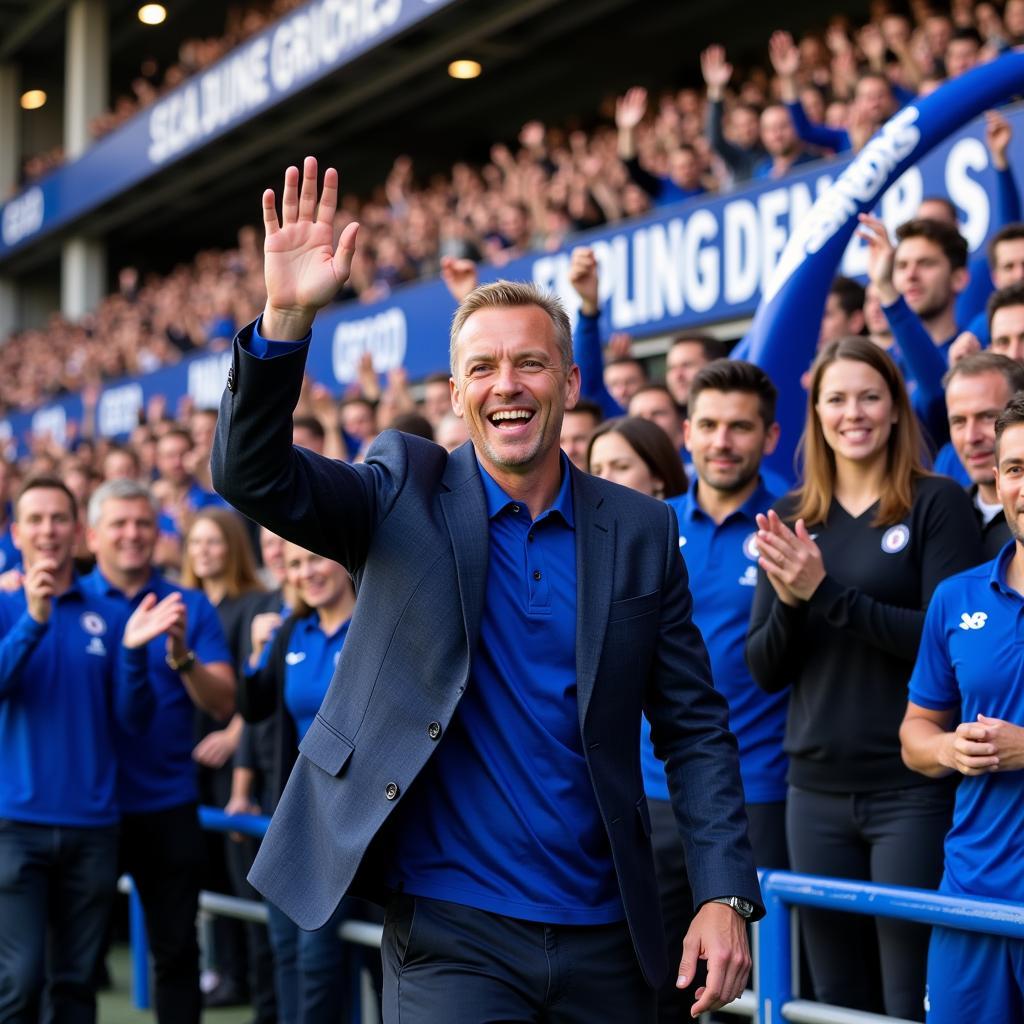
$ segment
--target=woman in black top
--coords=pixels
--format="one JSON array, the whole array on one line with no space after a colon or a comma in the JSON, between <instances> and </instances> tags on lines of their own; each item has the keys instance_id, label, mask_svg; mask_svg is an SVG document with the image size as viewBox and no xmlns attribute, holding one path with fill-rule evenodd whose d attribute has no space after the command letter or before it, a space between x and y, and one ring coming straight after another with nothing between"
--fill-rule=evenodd
<instances>
[{"instance_id":1,"label":"woman in black top","mask_svg":"<svg viewBox=\"0 0 1024 1024\"><path fill-rule=\"evenodd\" d=\"M923 467L921 438L900 374L890 357L866 338L845 338L826 347L813 365L803 449L803 484L758 520L759 576L745 654L754 679L770 693L791 684L785 747L790 759L787 834L793 871L935 889L941 876L943 840L950 823L953 790L949 781L936 782L910 772L901 761L898 730L928 601L938 582L981 561L980 538L968 497L952 480L932 475ZM802 910L801 919L817 998L824 1002L878 1011L879 968L885 1013L922 1021L928 929L879 917L876 943L869 918Z\"/></svg>"}]
</instances>

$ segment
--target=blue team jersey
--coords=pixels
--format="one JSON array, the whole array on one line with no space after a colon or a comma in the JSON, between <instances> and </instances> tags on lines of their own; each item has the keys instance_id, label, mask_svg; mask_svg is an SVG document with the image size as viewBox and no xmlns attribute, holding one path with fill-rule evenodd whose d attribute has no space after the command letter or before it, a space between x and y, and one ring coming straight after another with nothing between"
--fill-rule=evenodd
<instances>
[{"instance_id":1,"label":"blue team jersey","mask_svg":"<svg viewBox=\"0 0 1024 1024\"><path fill-rule=\"evenodd\" d=\"M0 593L0 819L74 827L101 827L116 823L119 817L113 737L116 723L137 731L148 726L154 703L145 672L144 651L127 652L120 645L126 614L115 602L84 592L78 581L54 600L49 620L42 624L29 617L24 592Z\"/></svg>"},{"instance_id":2,"label":"blue team jersey","mask_svg":"<svg viewBox=\"0 0 1024 1024\"><path fill-rule=\"evenodd\" d=\"M310 727L327 691L342 651L351 620L347 620L331 634L324 633L320 626L319 617L313 612L296 621L289 636L288 649L284 657L285 664L284 697L285 705L295 724L297 738L300 742ZM266 666L273 644L268 642L263 647L255 669L246 671L248 676Z\"/></svg>"},{"instance_id":3,"label":"blue team jersey","mask_svg":"<svg viewBox=\"0 0 1024 1024\"><path fill-rule=\"evenodd\" d=\"M757 578L756 515L770 509L778 497L762 482L748 500L718 526L701 508L697 500L697 484L684 495L667 499L677 513L680 532L680 549L687 567L693 602L693 620L702 633L709 654L715 686L728 700L730 724L739 744L741 774L747 803L782 802L786 795L787 758L782 749L789 691L766 695L752 679L744 659L745 641ZM655 757L648 724L645 720L642 730L642 763L646 795L666 801L669 797L663 762Z\"/></svg>"},{"instance_id":4,"label":"blue team jersey","mask_svg":"<svg viewBox=\"0 0 1024 1024\"><path fill-rule=\"evenodd\" d=\"M146 647L149 677L158 701L152 724L142 735L132 736L119 729L115 734L119 773L119 798L122 810L127 813L146 813L169 808L197 800L196 766L191 754L195 744L195 708L179 674L166 665L166 638L162 635L153 639ZM202 592L176 585L155 572L140 591L130 599L106 580L98 568L82 579L83 586L88 592L105 596L119 604L127 615L136 608L146 594L152 592L160 600L174 592L182 593L187 613L186 645L202 663L222 662L234 665L215 609Z\"/></svg>"},{"instance_id":5,"label":"blue team jersey","mask_svg":"<svg viewBox=\"0 0 1024 1024\"><path fill-rule=\"evenodd\" d=\"M955 721L975 721L979 713L1024 726L1024 598L1006 584L1006 569L1016 547L1012 540L996 559L946 580L938 586L929 605L917 660L910 682L909 701L931 710L960 710ZM945 844L945 870L941 891L1024 901L1024 782L1018 770L962 778L958 786L953 823Z\"/></svg>"},{"instance_id":6,"label":"blue team jersey","mask_svg":"<svg viewBox=\"0 0 1024 1024\"><path fill-rule=\"evenodd\" d=\"M14 543L11 528L11 514L10 506L8 506L7 519L7 526L0 530L0 574L21 566L21 554Z\"/></svg>"},{"instance_id":7,"label":"blue team jersey","mask_svg":"<svg viewBox=\"0 0 1024 1024\"><path fill-rule=\"evenodd\" d=\"M966 488L970 487L972 482L955 450L950 442L946 442L940 449L935 458L933 468L936 473L948 476L956 481Z\"/></svg>"}]
</instances>

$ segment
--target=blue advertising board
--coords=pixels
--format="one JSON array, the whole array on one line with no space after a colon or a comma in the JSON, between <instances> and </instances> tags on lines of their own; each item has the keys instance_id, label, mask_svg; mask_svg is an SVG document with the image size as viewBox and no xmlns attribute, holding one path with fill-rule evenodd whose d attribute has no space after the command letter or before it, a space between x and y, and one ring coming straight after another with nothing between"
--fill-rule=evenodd
<instances>
[{"instance_id":1,"label":"blue advertising board","mask_svg":"<svg viewBox=\"0 0 1024 1024\"><path fill-rule=\"evenodd\" d=\"M815 200L849 165L848 157L809 165L779 182L759 183L716 198L691 200L642 218L576 236L570 243L592 245L598 255L606 331L627 331L638 337L659 335L752 316L789 240L792 226L806 218ZM360 355L369 351L379 373L402 365L413 380L447 367L448 327L455 305L439 279L398 288L387 300L371 305L352 302L329 308L317 318L309 360L310 375L338 393L354 381ZM882 197L878 209L891 229L912 216L925 196L947 196L959 209L962 230L973 252L992 234L994 181L980 119L953 135L898 178ZM128 431L151 394L167 395L171 405L186 393L200 406L216 406L224 386L228 354L199 354L179 365L106 385L99 400L98 428L106 436ZM568 277L571 244L556 252L529 255L502 268L480 267L483 281L502 277L532 281L559 294L572 312L577 307ZM81 398L71 395L31 412L0 419L0 437L21 437L33 429L63 437L67 422L82 417ZM849 276L864 277L867 251L856 237L848 243L837 270ZM1006 113L1014 130L1010 161L1024 166L1024 109ZM253 196L254 214L261 197Z\"/></svg>"},{"instance_id":2,"label":"blue advertising board","mask_svg":"<svg viewBox=\"0 0 1024 1024\"><path fill-rule=\"evenodd\" d=\"M312 0L237 47L210 68L185 82L88 149L80 158L56 170L0 206L0 261L87 213L234 128L256 116L448 5L454 0Z\"/></svg>"}]
</instances>

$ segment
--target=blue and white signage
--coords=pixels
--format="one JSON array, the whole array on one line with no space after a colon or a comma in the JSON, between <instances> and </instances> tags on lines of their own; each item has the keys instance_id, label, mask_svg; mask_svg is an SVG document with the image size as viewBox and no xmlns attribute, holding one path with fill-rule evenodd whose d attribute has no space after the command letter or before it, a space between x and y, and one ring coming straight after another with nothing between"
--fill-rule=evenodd
<instances>
[{"instance_id":1,"label":"blue and white signage","mask_svg":"<svg viewBox=\"0 0 1024 1024\"><path fill-rule=\"evenodd\" d=\"M87 150L79 159L51 173L0 207L0 261L18 249L85 214L187 154L274 105L449 4L453 0L313 0L238 47L213 66L189 80Z\"/></svg>"}]
</instances>

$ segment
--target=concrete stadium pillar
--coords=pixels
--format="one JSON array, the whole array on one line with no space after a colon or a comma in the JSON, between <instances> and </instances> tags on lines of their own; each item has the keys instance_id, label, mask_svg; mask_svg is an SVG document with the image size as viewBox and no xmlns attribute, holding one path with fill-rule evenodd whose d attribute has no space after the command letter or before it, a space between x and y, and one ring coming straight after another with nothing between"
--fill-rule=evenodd
<instances>
[{"instance_id":1,"label":"concrete stadium pillar","mask_svg":"<svg viewBox=\"0 0 1024 1024\"><path fill-rule=\"evenodd\" d=\"M79 156L90 145L89 121L109 108L108 68L109 52L108 13L105 0L71 0L67 11L64 104L64 150L69 160Z\"/></svg>"},{"instance_id":2,"label":"concrete stadium pillar","mask_svg":"<svg viewBox=\"0 0 1024 1024\"><path fill-rule=\"evenodd\" d=\"M17 67L11 64L0 64L0 203L9 197L14 191L18 183L21 157L21 142L19 96L19 75Z\"/></svg>"},{"instance_id":3,"label":"concrete stadium pillar","mask_svg":"<svg viewBox=\"0 0 1024 1024\"><path fill-rule=\"evenodd\" d=\"M106 293L106 248L102 242L82 237L73 237L64 242L61 255L61 312L70 320L77 320L96 307Z\"/></svg>"}]
</instances>

